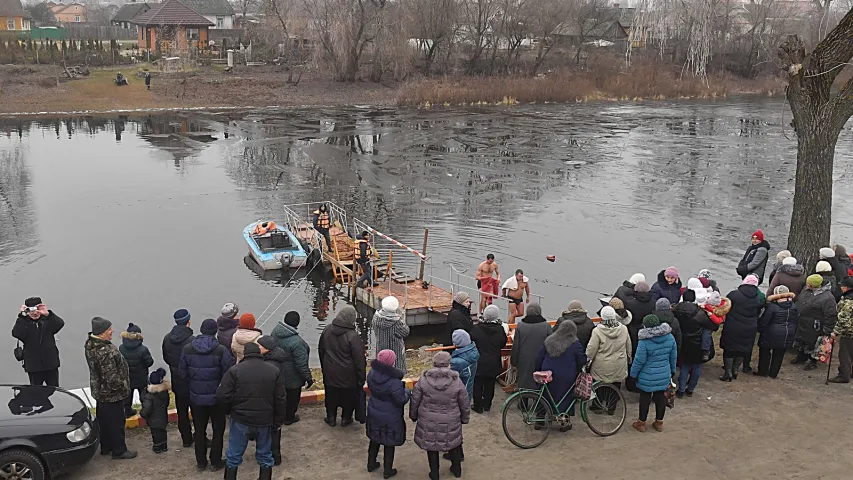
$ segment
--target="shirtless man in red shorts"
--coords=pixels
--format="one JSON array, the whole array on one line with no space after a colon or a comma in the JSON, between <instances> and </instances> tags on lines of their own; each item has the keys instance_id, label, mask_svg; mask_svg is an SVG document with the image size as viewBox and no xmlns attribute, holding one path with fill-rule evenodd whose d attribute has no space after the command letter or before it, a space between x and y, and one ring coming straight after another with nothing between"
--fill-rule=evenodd
<instances>
[{"instance_id":1,"label":"shirtless man in red shorts","mask_svg":"<svg viewBox=\"0 0 853 480\"><path fill-rule=\"evenodd\" d=\"M482 312L487 306L492 304L494 297L498 295L501 276L498 269L498 265L494 260L495 256L491 253L487 255L486 260L479 265L475 276L478 282L478 286L481 292L480 299L480 307L479 311Z\"/></svg>"}]
</instances>

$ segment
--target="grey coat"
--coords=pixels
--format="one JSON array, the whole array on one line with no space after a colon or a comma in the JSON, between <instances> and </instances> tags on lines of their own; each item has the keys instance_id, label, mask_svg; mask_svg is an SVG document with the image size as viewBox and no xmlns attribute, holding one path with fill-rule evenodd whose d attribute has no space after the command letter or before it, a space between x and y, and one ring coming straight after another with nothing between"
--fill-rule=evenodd
<instances>
[{"instance_id":1,"label":"grey coat","mask_svg":"<svg viewBox=\"0 0 853 480\"><path fill-rule=\"evenodd\" d=\"M517 388L528 389L538 389L537 385L533 378L533 374L536 369L536 359L539 351L552 329L544 317L537 315L527 315L518 325L514 334L511 355L511 365L517 368Z\"/></svg>"},{"instance_id":2,"label":"grey coat","mask_svg":"<svg viewBox=\"0 0 853 480\"><path fill-rule=\"evenodd\" d=\"M396 355L396 361L394 367L405 372L407 371L405 351L405 338L410 334L410 327L404 322L399 314L386 312L382 310L377 310L374 314L371 323L368 338L368 358L372 360L377 358L378 352L386 349L394 351Z\"/></svg>"},{"instance_id":3,"label":"grey coat","mask_svg":"<svg viewBox=\"0 0 853 480\"><path fill-rule=\"evenodd\" d=\"M411 420L417 422L414 437L415 444L425 451L445 452L462 445L462 425L469 423L470 411L470 401L465 388L457 373L449 368L434 367L423 373L413 390L409 415Z\"/></svg>"}]
</instances>

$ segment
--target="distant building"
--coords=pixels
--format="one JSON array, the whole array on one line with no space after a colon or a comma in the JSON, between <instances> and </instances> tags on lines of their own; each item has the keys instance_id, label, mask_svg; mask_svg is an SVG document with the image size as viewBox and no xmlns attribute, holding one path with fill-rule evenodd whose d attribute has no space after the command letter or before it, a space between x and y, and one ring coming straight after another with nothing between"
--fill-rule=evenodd
<instances>
[{"instance_id":1,"label":"distant building","mask_svg":"<svg viewBox=\"0 0 853 480\"><path fill-rule=\"evenodd\" d=\"M20 0L0 0L0 31L27 31L31 30L31 16L23 8Z\"/></svg>"},{"instance_id":2,"label":"distant building","mask_svg":"<svg viewBox=\"0 0 853 480\"><path fill-rule=\"evenodd\" d=\"M134 3L136 2L123 5L110 20L111 25L126 29L131 29L138 33L138 27L131 22L137 15L149 11L152 7L147 3Z\"/></svg>"},{"instance_id":3,"label":"distant building","mask_svg":"<svg viewBox=\"0 0 853 480\"><path fill-rule=\"evenodd\" d=\"M193 10L200 14L213 24L209 29L233 29L235 21L235 12L231 4L228 0L182 0L182 2Z\"/></svg>"},{"instance_id":4,"label":"distant building","mask_svg":"<svg viewBox=\"0 0 853 480\"><path fill-rule=\"evenodd\" d=\"M208 29L215 24L178 0L167 0L159 4L152 4L150 10L140 13L132 19L131 23L138 26L138 44L142 49L159 51L164 54L188 52L190 48L205 49L209 38Z\"/></svg>"},{"instance_id":5,"label":"distant building","mask_svg":"<svg viewBox=\"0 0 853 480\"><path fill-rule=\"evenodd\" d=\"M46 3L56 19L60 24L73 23L84 23L87 21L86 16L86 7L79 3L74 2L68 4L58 3L51 1Z\"/></svg>"}]
</instances>

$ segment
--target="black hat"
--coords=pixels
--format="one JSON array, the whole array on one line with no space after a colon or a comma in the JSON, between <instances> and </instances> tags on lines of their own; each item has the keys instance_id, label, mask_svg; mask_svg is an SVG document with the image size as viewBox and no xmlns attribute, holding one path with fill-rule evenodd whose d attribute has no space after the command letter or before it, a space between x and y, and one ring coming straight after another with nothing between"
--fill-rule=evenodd
<instances>
[{"instance_id":1,"label":"black hat","mask_svg":"<svg viewBox=\"0 0 853 480\"><path fill-rule=\"evenodd\" d=\"M268 335L265 335L258 338L257 343L263 347L268 350L273 350L277 345L276 340L272 337Z\"/></svg>"},{"instance_id":2,"label":"black hat","mask_svg":"<svg viewBox=\"0 0 853 480\"><path fill-rule=\"evenodd\" d=\"M158 385L162 383L166 376L166 372L164 368L159 368L152 372L149 376L149 383L153 385Z\"/></svg>"},{"instance_id":3,"label":"black hat","mask_svg":"<svg viewBox=\"0 0 853 480\"><path fill-rule=\"evenodd\" d=\"M216 335L218 329L217 325L216 320L209 318L205 320L201 324L200 330L203 335Z\"/></svg>"},{"instance_id":4,"label":"black hat","mask_svg":"<svg viewBox=\"0 0 853 480\"><path fill-rule=\"evenodd\" d=\"M260 355L260 350L259 345L253 342L249 342L251 343L247 343L244 347L244 360L248 355L252 354L255 354Z\"/></svg>"},{"instance_id":5,"label":"black hat","mask_svg":"<svg viewBox=\"0 0 853 480\"><path fill-rule=\"evenodd\" d=\"M25 300L24 305L27 307L35 307L43 303L41 298L39 297L30 297Z\"/></svg>"},{"instance_id":6,"label":"black hat","mask_svg":"<svg viewBox=\"0 0 853 480\"><path fill-rule=\"evenodd\" d=\"M849 276L847 277L846 277L840 282L840 286L849 288L853 289L853 277Z\"/></svg>"},{"instance_id":7,"label":"black hat","mask_svg":"<svg viewBox=\"0 0 853 480\"><path fill-rule=\"evenodd\" d=\"M685 302L695 302L696 300L696 295L695 291L688 289L686 289L682 295L682 300Z\"/></svg>"},{"instance_id":8,"label":"black hat","mask_svg":"<svg viewBox=\"0 0 853 480\"><path fill-rule=\"evenodd\" d=\"M100 335L107 331L112 325L110 321L101 317L95 317L91 320L92 328L91 334L96 335Z\"/></svg>"},{"instance_id":9,"label":"black hat","mask_svg":"<svg viewBox=\"0 0 853 480\"><path fill-rule=\"evenodd\" d=\"M132 323L129 323L129 325L126 331L129 333L142 333L141 328L136 325Z\"/></svg>"},{"instance_id":10,"label":"black hat","mask_svg":"<svg viewBox=\"0 0 853 480\"><path fill-rule=\"evenodd\" d=\"M297 328L300 322L300 316L298 312L294 311L290 311L285 315L284 320L285 324L294 328Z\"/></svg>"}]
</instances>

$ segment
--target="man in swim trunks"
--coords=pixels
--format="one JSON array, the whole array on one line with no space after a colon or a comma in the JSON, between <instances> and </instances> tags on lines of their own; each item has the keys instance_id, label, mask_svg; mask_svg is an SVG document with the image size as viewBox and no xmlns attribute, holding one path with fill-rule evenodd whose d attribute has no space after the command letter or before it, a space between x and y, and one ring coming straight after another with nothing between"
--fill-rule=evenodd
<instances>
[{"instance_id":1,"label":"man in swim trunks","mask_svg":"<svg viewBox=\"0 0 853 480\"><path fill-rule=\"evenodd\" d=\"M528 304L530 300L529 278L524 275L522 269L517 269L514 278L509 279L502 285L502 295L508 299L509 315L508 324L515 324L515 317L524 317L524 304L523 297L526 293Z\"/></svg>"},{"instance_id":2,"label":"man in swim trunks","mask_svg":"<svg viewBox=\"0 0 853 480\"><path fill-rule=\"evenodd\" d=\"M491 253L487 255L486 260L479 265L475 276L481 293L480 298L480 312L493 303L493 299L498 295L501 277L498 269L498 265L495 261L495 256Z\"/></svg>"}]
</instances>

